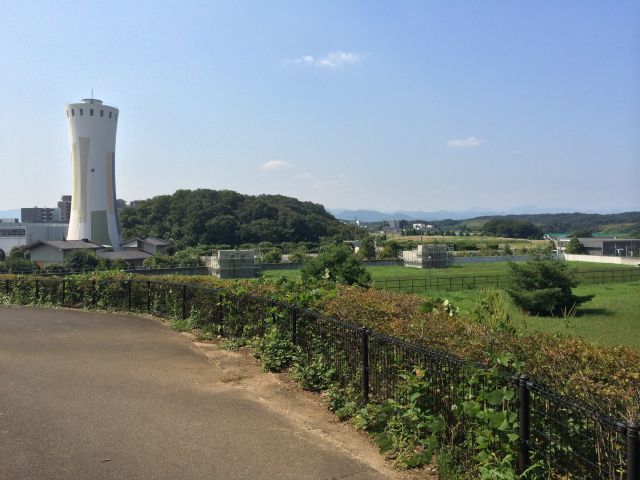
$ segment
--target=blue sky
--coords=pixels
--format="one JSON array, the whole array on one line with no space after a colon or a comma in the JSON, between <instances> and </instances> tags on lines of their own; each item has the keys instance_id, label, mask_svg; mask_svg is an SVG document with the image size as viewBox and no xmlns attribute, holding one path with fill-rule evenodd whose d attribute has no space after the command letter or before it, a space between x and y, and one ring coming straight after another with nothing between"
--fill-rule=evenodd
<instances>
[{"instance_id":1,"label":"blue sky","mask_svg":"<svg viewBox=\"0 0 640 480\"><path fill-rule=\"evenodd\" d=\"M70 158L63 104L89 96L93 87L95 96L120 108L116 158L117 196L131 201L188 188L232 189L244 193L279 193L324 204L328 207L421 210L509 209L527 204L554 211L627 211L640 209L640 2L515 2L340 1L112 2L3 2L0 11L0 210L35 205L54 206L60 195L70 192Z\"/></svg>"}]
</instances>

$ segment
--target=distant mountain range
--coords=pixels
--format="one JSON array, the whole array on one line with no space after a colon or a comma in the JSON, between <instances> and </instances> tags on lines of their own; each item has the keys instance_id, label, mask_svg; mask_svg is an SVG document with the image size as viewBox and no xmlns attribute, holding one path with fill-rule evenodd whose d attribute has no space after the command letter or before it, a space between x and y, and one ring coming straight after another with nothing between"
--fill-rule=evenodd
<instances>
[{"instance_id":1,"label":"distant mountain range","mask_svg":"<svg viewBox=\"0 0 640 480\"><path fill-rule=\"evenodd\" d=\"M19 209L12 209L10 210L0 210L0 218L16 218L20 219L21 213Z\"/></svg>"},{"instance_id":2,"label":"distant mountain range","mask_svg":"<svg viewBox=\"0 0 640 480\"><path fill-rule=\"evenodd\" d=\"M365 210L329 210L333 215L342 220L351 221L355 219L365 223L370 222L379 222L383 220L404 220L408 221L417 220L429 221L440 227L449 229L466 227L479 228L487 221L497 217L534 223L543 229L546 233L587 232L598 232L608 234L628 234L635 237L640 237L640 212L604 213L583 213L579 212L551 213L533 213L538 209L534 207L522 207L505 212L465 211L460 212L444 211L429 212L419 211L400 211L389 213Z\"/></svg>"},{"instance_id":3,"label":"distant mountain range","mask_svg":"<svg viewBox=\"0 0 640 480\"><path fill-rule=\"evenodd\" d=\"M358 220L362 222L377 222L385 220L416 220L435 221L448 219L459 220L480 217L501 215L536 214L549 212L534 206L522 206L515 208L502 211L480 210L456 211L441 210L429 212L425 211L407 211L403 210L387 213L371 210L328 209L336 218L344 220Z\"/></svg>"}]
</instances>

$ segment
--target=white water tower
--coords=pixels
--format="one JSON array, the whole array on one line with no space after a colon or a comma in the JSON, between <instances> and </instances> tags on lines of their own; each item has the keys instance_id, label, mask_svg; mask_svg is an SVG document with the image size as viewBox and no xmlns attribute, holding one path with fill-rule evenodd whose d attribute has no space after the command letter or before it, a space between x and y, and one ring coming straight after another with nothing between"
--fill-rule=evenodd
<instances>
[{"instance_id":1,"label":"white water tower","mask_svg":"<svg viewBox=\"0 0 640 480\"><path fill-rule=\"evenodd\" d=\"M101 245L110 245L115 250L120 250L121 241L116 206L115 175L115 149L118 109L104 104L100 99L83 99L80 103L66 104L66 112L71 150L72 172L72 197L70 219L67 240L88 239L94 243Z\"/></svg>"}]
</instances>

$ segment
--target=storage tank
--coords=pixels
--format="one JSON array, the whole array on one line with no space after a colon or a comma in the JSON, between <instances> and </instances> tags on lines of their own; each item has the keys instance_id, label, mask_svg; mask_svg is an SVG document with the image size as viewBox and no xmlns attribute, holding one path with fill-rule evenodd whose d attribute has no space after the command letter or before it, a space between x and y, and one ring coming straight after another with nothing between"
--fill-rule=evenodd
<instances>
[{"instance_id":1,"label":"storage tank","mask_svg":"<svg viewBox=\"0 0 640 480\"><path fill-rule=\"evenodd\" d=\"M115 250L119 250L121 241L116 206L115 173L115 149L117 125L119 109L106 105L99 99L83 99L80 103L71 103L66 105L66 111L71 151L72 173L72 194L71 209L67 239L72 240L88 239L94 243L101 245L110 245Z\"/></svg>"}]
</instances>

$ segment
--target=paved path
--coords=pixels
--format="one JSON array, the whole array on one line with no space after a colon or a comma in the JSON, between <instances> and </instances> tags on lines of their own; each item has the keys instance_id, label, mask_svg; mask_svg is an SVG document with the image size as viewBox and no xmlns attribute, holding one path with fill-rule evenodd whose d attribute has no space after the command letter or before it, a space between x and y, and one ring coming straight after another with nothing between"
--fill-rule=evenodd
<instances>
[{"instance_id":1,"label":"paved path","mask_svg":"<svg viewBox=\"0 0 640 480\"><path fill-rule=\"evenodd\" d=\"M172 479L349 479L354 480L391 478L388 473L381 473L334 443L266 405L247 389L233 388L228 377L188 339L155 320L133 316L90 313L79 311L0 307L0 479Z\"/></svg>"}]
</instances>

